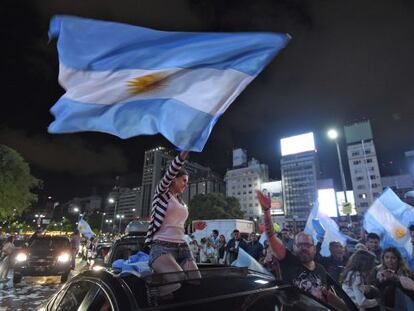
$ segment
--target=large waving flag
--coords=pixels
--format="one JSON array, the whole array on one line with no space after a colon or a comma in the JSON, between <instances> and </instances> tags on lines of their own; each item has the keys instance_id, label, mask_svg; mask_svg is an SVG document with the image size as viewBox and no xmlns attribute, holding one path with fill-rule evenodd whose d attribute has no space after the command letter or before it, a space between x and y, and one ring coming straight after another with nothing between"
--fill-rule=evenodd
<instances>
[{"instance_id":1,"label":"large waving flag","mask_svg":"<svg viewBox=\"0 0 414 311\"><path fill-rule=\"evenodd\" d=\"M82 218L79 221L78 225L78 229L80 233L84 235L88 239L95 235L88 223Z\"/></svg>"},{"instance_id":2,"label":"large waving flag","mask_svg":"<svg viewBox=\"0 0 414 311\"><path fill-rule=\"evenodd\" d=\"M323 213L319 210L319 205L317 202L312 209L310 214L308 217L304 232L312 236L316 240L323 238L320 252L322 256L330 256L329 243L333 241L337 241L345 246L348 237L340 232L339 228L336 222L327 215Z\"/></svg>"},{"instance_id":3,"label":"large waving flag","mask_svg":"<svg viewBox=\"0 0 414 311\"><path fill-rule=\"evenodd\" d=\"M381 247L384 248L393 246L398 248L406 259L411 259L413 249L410 240L410 235L407 228L414 220L414 211L413 207L401 201L397 195L388 187L374 202L364 215L364 229L368 232L373 232L378 234L381 239Z\"/></svg>"},{"instance_id":4,"label":"large waving flag","mask_svg":"<svg viewBox=\"0 0 414 311\"><path fill-rule=\"evenodd\" d=\"M55 120L49 127L50 133L66 133L84 131L96 131L108 133L124 138L140 135L161 133L171 142L182 149L196 151L202 150L217 120L241 92L288 42L290 37L286 34L262 33L196 33L159 31L130 25L66 16L56 16L51 19L49 37L58 37L58 48L60 65L59 80L66 92L52 108L51 113L55 116Z\"/></svg>"}]
</instances>

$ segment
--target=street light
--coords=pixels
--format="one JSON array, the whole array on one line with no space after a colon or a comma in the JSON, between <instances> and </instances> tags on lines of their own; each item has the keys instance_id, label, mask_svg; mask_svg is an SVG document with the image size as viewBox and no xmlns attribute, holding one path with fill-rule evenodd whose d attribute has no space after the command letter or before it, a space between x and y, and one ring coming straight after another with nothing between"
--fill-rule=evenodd
<instances>
[{"instance_id":1,"label":"street light","mask_svg":"<svg viewBox=\"0 0 414 311\"><path fill-rule=\"evenodd\" d=\"M118 200L112 197L110 197L109 196L108 201L110 204L114 204L115 203L114 207L113 216L113 225L112 232L114 232L116 227L115 218L118 202Z\"/></svg>"},{"instance_id":2,"label":"street light","mask_svg":"<svg viewBox=\"0 0 414 311\"><path fill-rule=\"evenodd\" d=\"M100 232L102 233L103 225L104 217L106 214L107 213L102 213L101 222Z\"/></svg>"},{"instance_id":3,"label":"street light","mask_svg":"<svg viewBox=\"0 0 414 311\"><path fill-rule=\"evenodd\" d=\"M117 218L119 219L119 229L118 230L120 234L121 231L121 221L124 217L124 215L117 214L116 217Z\"/></svg>"},{"instance_id":4,"label":"street light","mask_svg":"<svg viewBox=\"0 0 414 311\"><path fill-rule=\"evenodd\" d=\"M346 182L343 167L341 155L339 146L338 139L337 139L339 135L336 129L331 129L329 130L328 130L327 134L330 139L335 141L336 145L338 159L340 172L341 177L342 187L344 193L344 197L345 203L349 203L348 202L346 191L347 187L346 186ZM339 208L337 204L337 217L341 216L340 215L339 212Z\"/></svg>"}]
</instances>

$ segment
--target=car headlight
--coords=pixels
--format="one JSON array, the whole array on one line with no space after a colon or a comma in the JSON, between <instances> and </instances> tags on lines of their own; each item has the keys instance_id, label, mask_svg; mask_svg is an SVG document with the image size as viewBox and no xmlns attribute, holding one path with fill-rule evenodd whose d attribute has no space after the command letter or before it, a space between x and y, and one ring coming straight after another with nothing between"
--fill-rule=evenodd
<instances>
[{"instance_id":1,"label":"car headlight","mask_svg":"<svg viewBox=\"0 0 414 311\"><path fill-rule=\"evenodd\" d=\"M64 254L59 255L57 259L58 262L61 263L66 263L70 261L70 254L66 253L62 253Z\"/></svg>"},{"instance_id":2,"label":"car headlight","mask_svg":"<svg viewBox=\"0 0 414 311\"><path fill-rule=\"evenodd\" d=\"M23 262L27 260L27 255L24 253L18 253L15 258L17 262Z\"/></svg>"}]
</instances>

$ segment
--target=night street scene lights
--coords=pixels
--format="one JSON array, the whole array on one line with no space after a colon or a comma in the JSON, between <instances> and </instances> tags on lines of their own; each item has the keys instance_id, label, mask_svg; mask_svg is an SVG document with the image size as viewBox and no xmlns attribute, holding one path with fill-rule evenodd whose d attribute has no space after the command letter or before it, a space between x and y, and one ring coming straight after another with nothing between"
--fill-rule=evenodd
<instances>
[{"instance_id":1,"label":"night street scene lights","mask_svg":"<svg viewBox=\"0 0 414 311\"><path fill-rule=\"evenodd\" d=\"M117 218L119 219L119 228L118 230L120 234L121 232L121 223L122 219L126 216L124 215L117 214L116 217Z\"/></svg>"}]
</instances>

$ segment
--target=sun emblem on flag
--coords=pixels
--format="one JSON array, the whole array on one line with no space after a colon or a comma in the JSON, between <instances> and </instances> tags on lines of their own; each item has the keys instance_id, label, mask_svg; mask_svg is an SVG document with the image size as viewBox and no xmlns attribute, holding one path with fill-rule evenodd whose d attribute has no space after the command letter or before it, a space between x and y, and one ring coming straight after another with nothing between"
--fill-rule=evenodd
<instances>
[{"instance_id":1,"label":"sun emblem on flag","mask_svg":"<svg viewBox=\"0 0 414 311\"><path fill-rule=\"evenodd\" d=\"M396 239L400 239L404 237L406 235L406 231L405 228L401 227L399 227L394 230L394 234L396 238Z\"/></svg>"},{"instance_id":2,"label":"sun emblem on flag","mask_svg":"<svg viewBox=\"0 0 414 311\"><path fill-rule=\"evenodd\" d=\"M158 88L164 86L161 82L165 80L167 76L165 73L154 73L156 74L151 74L137 77L132 80L127 81L127 84L129 92L133 95L137 95L158 89Z\"/></svg>"},{"instance_id":3,"label":"sun emblem on flag","mask_svg":"<svg viewBox=\"0 0 414 311\"><path fill-rule=\"evenodd\" d=\"M85 229L83 227L83 226L80 225L78 229L81 230Z\"/></svg>"}]
</instances>

